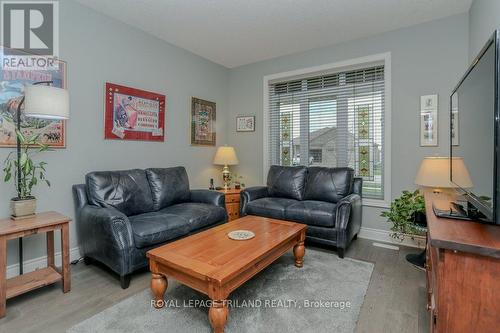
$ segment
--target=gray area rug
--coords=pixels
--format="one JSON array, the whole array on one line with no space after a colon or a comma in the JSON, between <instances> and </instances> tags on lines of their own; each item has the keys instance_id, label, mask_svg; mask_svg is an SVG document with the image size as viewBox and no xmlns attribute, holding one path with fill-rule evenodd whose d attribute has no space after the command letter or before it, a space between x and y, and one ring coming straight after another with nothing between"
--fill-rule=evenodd
<instances>
[{"instance_id":1,"label":"gray area rug","mask_svg":"<svg viewBox=\"0 0 500 333\"><path fill-rule=\"evenodd\" d=\"M316 250L306 249L303 268L299 269L294 266L293 254L289 252L234 292L230 297L231 303L225 332L253 332L257 333L268 332L354 332L373 269L373 264L347 258L339 259L335 253L328 253ZM151 293L149 289L137 294L70 328L68 332L72 333L97 332L148 332L152 333L177 332L212 332L208 319L207 297L185 286L170 282L165 296L166 306L158 310L151 306Z\"/></svg>"}]
</instances>

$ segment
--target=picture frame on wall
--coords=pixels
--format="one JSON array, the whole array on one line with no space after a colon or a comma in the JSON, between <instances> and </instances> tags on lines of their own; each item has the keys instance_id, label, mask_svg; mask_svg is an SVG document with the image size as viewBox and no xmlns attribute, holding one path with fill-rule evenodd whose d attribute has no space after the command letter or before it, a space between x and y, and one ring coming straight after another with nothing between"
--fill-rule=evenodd
<instances>
[{"instance_id":1,"label":"picture frame on wall","mask_svg":"<svg viewBox=\"0 0 500 333\"><path fill-rule=\"evenodd\" d=\"M255 130L255 116L237 116L236 119L236 131L239 132L254 132Z\"/></svg>"},{"instance_id":2,"label":"picture frame on wall","mask_svg":"<svg viewBox=\"0 0 500 333\"><path fill-rule=\"evenodd\" d=\"M11 148L16 146L16 116L18 106L24 95L24 87L40 81L52 81L51 85L55 87L66 88L67 76L67 63L61 60L57 60L57 69L32 70L14 70L2 69L0 72L0 147ZM34 118L23 116L24 110L22 106L21 113L21 129L22 133L28 136L39 134L39 141L47 145L51 148L66 148L66 121ZM4 48L0 48L0 53L4 53Z\"/></svg>"},{"instance_id":3,"label":"picture frame on wall","mask_svg":"<svg viewBox=\"0 0 500 333\"><path fill-rule=\"evenodd\" d=\"M191 108L191 145L208 146L216 146L216 103L194 97L192 97Z\"/></svg>"},{"instance_id":4,"label":"picture frame on wall","mask_svg":"<svg viewBox=\"0 0 500 333\"><path fill-rule=\"evenodd\" d=\"M122 140L135 140L144 141L163 142L165 137L165 103L166 99L165 95L120 85L107 82L105 85L105 139Z\"/></svg>"},{"instance_id":5,"label":"picture frame on wall","mask_svg":"<svg viewBox=\"0 0 500 333\"><path fill-rule=\"evenodd\" d=\"M432 95L425 95L420 97L420 146L426 147L427 146L438 146L438 94Z\"/></svg>"}]
</instances>

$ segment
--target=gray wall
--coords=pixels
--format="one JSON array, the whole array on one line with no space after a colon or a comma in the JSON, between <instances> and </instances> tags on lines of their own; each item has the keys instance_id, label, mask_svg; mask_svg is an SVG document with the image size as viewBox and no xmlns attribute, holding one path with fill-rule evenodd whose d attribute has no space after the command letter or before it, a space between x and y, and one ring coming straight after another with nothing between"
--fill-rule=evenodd
<instances>
[{"instance_id":1,"label":"gray wall","mask_svg":"<svg viewBox=\"0 0 500 333\"><path fill-rule=\"evenodd\" d=\"M60 58L68 62L68 86L71 102L71 117L67 124L67 148L48 153L42 157L48 162L48 176L52 183L52 188L38 187L35 193L39 200L39 211L56 210L73 217L71 185L82 182L86 173L93 170L103 170L184 165L188 171L192 187L207 187L209 177L218 177L219 172L212 164L214 148L190 146L189 129L191 95L217 102L217 144L225 144L226 136L228 69L164 42L138 30L95 12L72 1L60 1ZM106 81L165 94L167 99L166 116L166 139L164 143L103 140L103 125L104 87ZM45 255L43 236L32 236L25 239L25 258L30 259ZM0 187L0 216L9 216L9 199L15 195L14 185L1 182ZM17 263L17 241L8 243L8 264ZM71 247L75 247L77 243L75 228L71 225ZM0 149L0 160L3 161L10 149Z\"/></svg>"},{"instance_id":2,"label":"gray wall","mask_svg":"<svg viewBox=\"0 0 500 333\"><path fill-rule=\"evenodd\" d=\"M472 5L469 12L469 57L471 61L473 59L484 45L495 29L500 29L500 0L475 0Z\"/></svg>"},{"instance_id":3,"label":"gray wall","mask_svg":"<svg viewBox=\"0 0 500 333\"><path fill-rule=\"evenodd\" d=\"M229 97L228 142L235 146L240 160L238 172L245 176L247 185L261 184L263 179L262 160L263 131L262 124L263 102L263 77L267 75L391 51L392 58L392 197L398 196L402 190L415 188L413 181L422 157L436 154L443 156L448 155L448 113L450 92L466 68L468 61L468 14L463 14L367 38L344 43L247 65L231 70L229 84L230 93ZM439 146L430 148L419 147L419 96L433 93L439 94ZM388 229L389 225L379 216L381 209L365 207L363 226L380 229ZM251 133L235 133L235 119L236 115L256 115L256 131Z\"/></svg>"}]
</instances>

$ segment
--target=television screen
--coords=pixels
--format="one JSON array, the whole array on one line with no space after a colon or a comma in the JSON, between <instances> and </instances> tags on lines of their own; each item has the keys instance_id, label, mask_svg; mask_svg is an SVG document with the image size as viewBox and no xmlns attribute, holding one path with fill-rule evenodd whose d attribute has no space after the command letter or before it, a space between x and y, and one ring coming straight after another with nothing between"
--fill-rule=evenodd
<instances>
[{"instance_id":1,"label":"television screen","mask_svg":"<svg viewBox=\"0 0 500 333\"><path fill-rule=\"evenodd\" d=\"M450 138L451 150L451 181L476 201L477 207L488 219L492 219L493 213L493 204L496 188L495 152L496 102L497 95L495 90L496 70L496 44L494 38L485 48L454 91L451 97L451 134Z\"/></svg>"}]
</instances>

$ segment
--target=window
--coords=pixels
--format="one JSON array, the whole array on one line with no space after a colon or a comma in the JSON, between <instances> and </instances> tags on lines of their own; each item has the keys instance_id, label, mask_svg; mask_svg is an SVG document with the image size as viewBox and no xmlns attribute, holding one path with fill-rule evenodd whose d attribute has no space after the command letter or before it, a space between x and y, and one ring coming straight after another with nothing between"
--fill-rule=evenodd
<instances>
[{"instance_id":1,"label":"window","mask_svg":"<svg viewBox=\"0 0 500 333\"><path fill-rule=\"evenodd\" d=\"M267 120L268 124L267 157L269 164L276 164L288 166L303 165L338 167L348 166L354 169L356 175L364 179L364 198L384 199L384 155L385 75L384 64L373 64L360 69L323 74L302 75L293 79L280 79L268 82L269 95Z\"/></svg>"}]
</instances>

